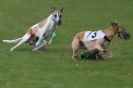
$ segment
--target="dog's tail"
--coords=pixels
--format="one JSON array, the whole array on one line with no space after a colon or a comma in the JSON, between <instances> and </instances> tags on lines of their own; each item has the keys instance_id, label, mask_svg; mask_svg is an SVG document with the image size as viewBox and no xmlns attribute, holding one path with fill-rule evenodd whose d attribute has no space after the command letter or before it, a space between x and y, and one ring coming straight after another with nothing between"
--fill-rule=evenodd
<instances>
[{"instance_id":1,"label":"dog's tail","mask_svg":"<svg viewBox=\"0 0 133 88\"><path fill-rule=\"evenodd\" d=\"M16 43L20 41L21 40L23 39L21 38L16 38L18 39L10 40L3 40L4 43Z\"/></svg>"}]
</instances>

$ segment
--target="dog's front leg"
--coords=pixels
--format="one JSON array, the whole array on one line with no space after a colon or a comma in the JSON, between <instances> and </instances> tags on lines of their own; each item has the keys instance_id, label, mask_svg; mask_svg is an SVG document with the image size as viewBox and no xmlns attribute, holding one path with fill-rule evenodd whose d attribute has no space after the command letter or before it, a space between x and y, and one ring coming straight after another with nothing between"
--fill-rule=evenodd
<instances>
[{"instance_id":1,"label":"dog's front leg","mask_svg":"<svg viewBox=\"0 0 133 88\"><path fill-rule=\"evenodd\" d=\"M36 47L43 41L44 37L42 36L46 33L46 29L42 29L42 31L39 37L39 39L36 44Z\"/></svg>"},{"instance_id":2,"label":"dog's front leg","mask_svg":"<svg viewBox=\"0 0 133 88\"><path fill-rule=\"evenodd\" d=\"M95 46L95 50L96 49L101 52L106 52L106 51L102 46L104 42L104 40L102 39L98 39L100 40L96 40Z\"/></svg>"},{"instance_id":3,"label":"dog's front leg","mask_svg":"<svg viewBox=\"0 0 133 88\"><path fill-rule=\"evenodd\" d=\"M56 37L56 33L54 32L49 40L48 45L50 45L55 38Z\"/></svg>"},{"instance_id":4,"label":"dog's front leg","mask_svg":"<svg viewBox=\"0 0 133 88\"><path fill-rule=\"evenodd\" d=\"M102 52L106 51L99 45L96 45L95 48L101 52Z\"/></svg>"},{"instance_id":5,"label":"dog's front leg","mask_svg":"<svg viewBox=\"0 0 133 88\"><path fill-rule=\"evenodd\" d=\"M49 22L45 22L47 23L41 28L41 32L39 38L39 39L36 44L37 47L41 42L42 42L44 38L43 37L49 29L48 26L49 28Z\"/></svg>"},{"instance_id":6,"label":"dog's front leg","mask_svg":"<svg viewBox=\"0 0 133 88\"><path fill-rule=\"evenodd\" d=\"M40 45L40 44L43 40L43 36L40 36L39 39L36 44L36 47Z\"/></svg>"},{"instance_id":7,"label":"dog's front leg","mask_svg":"<svg viewBox=\"0 0 133 88\"><path fill-rule=\"evenodd\" d=\"M44 47L47 43L47 41L43 40L39 45L35 47L32 51L36 51Z\"/></svg>"}]
</instances>

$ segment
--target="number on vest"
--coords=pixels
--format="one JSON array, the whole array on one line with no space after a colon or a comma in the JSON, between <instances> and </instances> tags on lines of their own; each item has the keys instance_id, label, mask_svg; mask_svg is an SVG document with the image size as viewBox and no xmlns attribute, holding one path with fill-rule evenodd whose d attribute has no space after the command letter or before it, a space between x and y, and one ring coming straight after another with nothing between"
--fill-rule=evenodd
<instances>
[{"instance_id":1,"label":"number on vest","mask_svg":"<svg viewBox=\"0 0 133 88\"><path fill-rule=\"evenodd\" d=\"M94 38L96 37L97 33L95 31L91 37Z\"/></svg>"}]
</instances>

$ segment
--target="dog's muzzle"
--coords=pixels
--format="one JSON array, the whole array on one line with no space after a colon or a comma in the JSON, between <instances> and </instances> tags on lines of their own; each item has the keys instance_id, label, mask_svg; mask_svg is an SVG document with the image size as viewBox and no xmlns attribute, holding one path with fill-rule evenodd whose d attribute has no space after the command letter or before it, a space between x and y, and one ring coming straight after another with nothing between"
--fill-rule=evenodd
<instances>
[{"instance_id":1,"label":"dog's muzzle","mask_svg":"<svg viewBox=\"0 0 133 88\"><path fill-rule=\"evenodd\" d=\"M61 25L62 22L60 17L56 17L55 22L58 24L56 25Z\"/></svg>"},{"instance_id":2,"label":"dog's muzzle","mask_svg":"<svg viewBox=\"0 0 133 88\"><path fill-rule=\"evenodd\" d=\"M119 32L118 35L118 37L123 38L121 39L129 40L131 36L128 32L122 31L124 32Z\"/></svg>"},{"instance_id":3,"label":"dog's muzzle","mask_svg":"<svg viewBox=\"0 0 133 88\"><path fill-rule=\"evenodd\" d=\"M62 21L60 19L57 24L57 25L61 25L62 23Z\"/></svg>"}]
</instances>

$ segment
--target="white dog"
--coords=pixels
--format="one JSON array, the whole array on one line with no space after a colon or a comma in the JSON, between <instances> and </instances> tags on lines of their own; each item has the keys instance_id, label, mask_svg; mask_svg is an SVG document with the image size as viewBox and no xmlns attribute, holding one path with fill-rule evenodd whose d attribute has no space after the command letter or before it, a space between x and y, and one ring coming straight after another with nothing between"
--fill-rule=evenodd
<instances>
[{"instance_id":1,"label":"white dog","mask_svg":"<svg viewBox=\"0 0 133 88\"><path fill-rule=\"evenodd\" d=\"M52 8L51 9L51 13L47 18L40 22L34 25L28 29L26 33L23 37L12 40L3 40L3 42L8 43L17 43L18 41L18 44L11 48L10 51L14 51L17 47L26 42L31 43L31 42L35 42L36 44L35 43L36 47L32 50L35 51L36 51L40 49L45 46L45 45L49 43L49 45L52 41L49 39L54 32L58 24L59 25L60 25L62 21L61 22L62 14L64 7L60 9L55 9L54 7Z\"/></svg>"}]
</instances>

